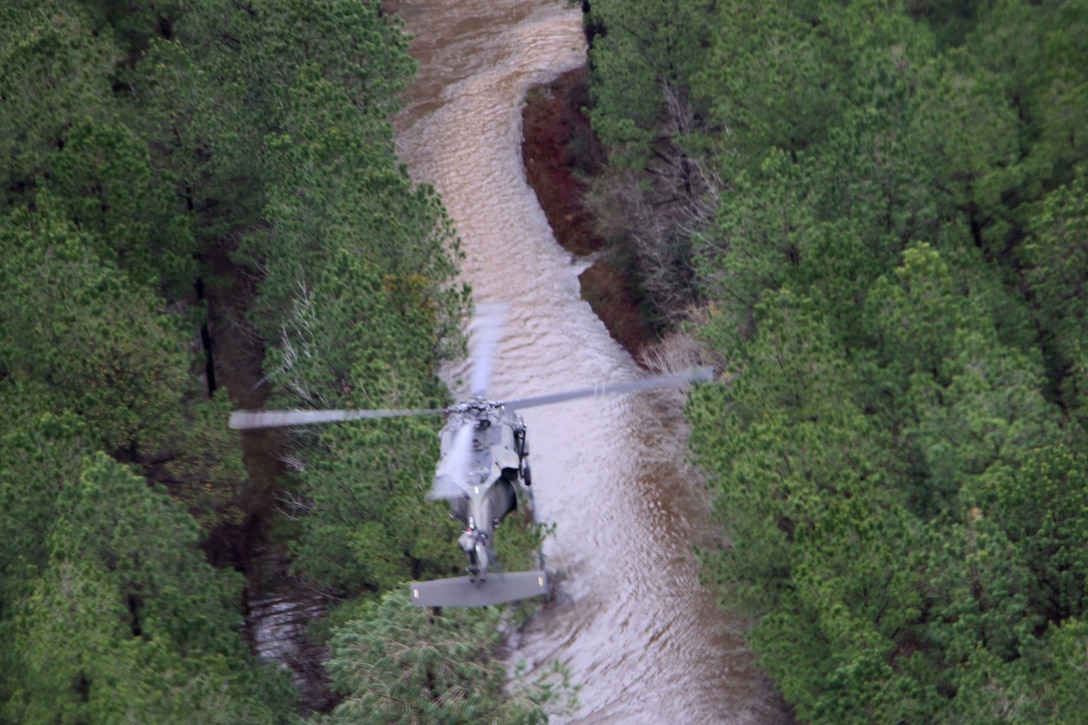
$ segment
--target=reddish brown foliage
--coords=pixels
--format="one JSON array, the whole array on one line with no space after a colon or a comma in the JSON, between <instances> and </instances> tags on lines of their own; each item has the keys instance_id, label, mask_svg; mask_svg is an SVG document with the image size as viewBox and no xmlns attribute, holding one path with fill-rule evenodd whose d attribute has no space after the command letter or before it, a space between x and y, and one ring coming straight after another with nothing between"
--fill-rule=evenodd
<instances>
[{"instance_id":1,"label":"reddish brown foliage","mask_svg":"<svg viewBox=\"0 0 1088 725\"><path fill-rule=\"evenodd\" d=\"M523 139L522 153L528 182L535 192L558 242L572 254L583 255L603 249L604 241L594 228L594 219L581 202L587 186L580 173L592 173L603 160L603 152L590 127L589 117L582 111L588 104L588 88L585 67L563 74L550 83L531 89L523 113ZM652 329L641 319L637 299L623 275L609 262L598 261L581 275L582 298L587 300L617 341L638 360L641 347L654 335Z\"/></svg>"}]
</instances>

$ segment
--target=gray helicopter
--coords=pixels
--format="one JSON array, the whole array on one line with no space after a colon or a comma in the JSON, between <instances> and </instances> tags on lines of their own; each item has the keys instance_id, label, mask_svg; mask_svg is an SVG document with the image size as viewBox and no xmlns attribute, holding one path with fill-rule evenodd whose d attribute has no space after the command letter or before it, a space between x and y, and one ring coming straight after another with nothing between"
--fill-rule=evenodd
<instances>
[{"instance_id":1,"label":"gray helicopter","mask_svg":"<svg viewBox=\"0 0 1088 725\"><path fill-rule=\"evenodd\" d=\"M493 605L548 594L547 576L542 566L536 571L498 573L493 548L495 530L505 517L520 508L532 515L531 474L526 426L518 410L583 398L663 388L710 380L713 372L708 368L694 368L675 374L654 376L641 380L499 402L487 399L487 390L494 356L501 330L501 307L481 306L477 311L471 358L473 374L469 400L442 409L238 411L231 415L230 428L247 429L419 415L447 415L447 419L440 433L440 455L432 487L427 497L431 500L445 499L465 529L457 541L466 559L467 576L410 584L414 604L432 607L465 607Z\"/></svg>"}]
</instances>

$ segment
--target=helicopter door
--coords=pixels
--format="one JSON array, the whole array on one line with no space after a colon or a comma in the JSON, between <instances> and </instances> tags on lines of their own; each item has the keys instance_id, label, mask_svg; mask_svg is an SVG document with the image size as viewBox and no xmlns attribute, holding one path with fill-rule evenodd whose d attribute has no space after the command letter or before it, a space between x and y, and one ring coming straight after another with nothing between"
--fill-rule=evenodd
<instances>
[{"instance_id":1,"label":"helicopter door","mask_svg":"<svg viewBox=\"0 0 1088 725\"><path fill-rule=\"evenodd\" d=\"M495 514L493 520L500 521L508 514L517 509L517 497L515 491L515 485L513 480L517 474L516 469L503 469L503 474L495 483L488 493L490 511Z\"/></svg>"}]
</instances>

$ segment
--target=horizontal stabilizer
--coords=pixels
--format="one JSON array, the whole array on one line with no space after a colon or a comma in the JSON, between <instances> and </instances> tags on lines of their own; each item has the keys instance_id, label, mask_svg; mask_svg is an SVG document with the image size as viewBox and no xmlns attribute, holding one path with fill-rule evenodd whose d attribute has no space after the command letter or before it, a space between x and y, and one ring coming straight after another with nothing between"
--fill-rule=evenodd
<instances>
[{"instance_id":1,"label":"horizontal stabilizer","mask_svg":"<svg viewBox=\"0 0 1088 725\"><path fill-rule=\"evenodd\" d=\"M527 572L494 573L478 587L468 576L432 581L411 583L412 603L418 606L431 607L475 607L495 605L547 594L547 577L543 570Z\"/></svg>"}]
</instances>

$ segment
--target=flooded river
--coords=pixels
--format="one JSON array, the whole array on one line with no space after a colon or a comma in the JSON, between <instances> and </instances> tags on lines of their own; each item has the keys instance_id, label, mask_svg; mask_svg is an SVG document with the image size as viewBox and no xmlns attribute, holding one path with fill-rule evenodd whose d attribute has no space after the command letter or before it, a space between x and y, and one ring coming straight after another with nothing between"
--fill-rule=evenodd
<instances>
[{"instance_id":1,"label":"flooded river","mask_svg":"<svg viewBox=\"0 0 1088 725\"><path fill-rule=\"evenodd\" d=\"M542 669L558 658L582 687L575 722L781 723L784 717L768 683L756 672L742 642L742 622L722 615L710 594L700 590L693 545L711 541L714 533L707 502L694 474L684 465L685 435L680 393L667 392L582 401L526 410L538 516L557 525L544 550L557 595L510 643L509 659ZM435 185L454 221L467 256L462 270L477 303L502 302L508 317L491 391L493 399L520 397L639 378L643 374L580 297L577 275L584 266L556 244L544 215L526 182L521 159L521 105L527 89L586 62L580 12L557 0L393 0L385 8L400 15L415 38L411 49L421 68L406 108L395 120L398 152L417 181ZM464 371L453 371L450 378L456 393L464 393Z\"/></svg>"}]
</instances>

